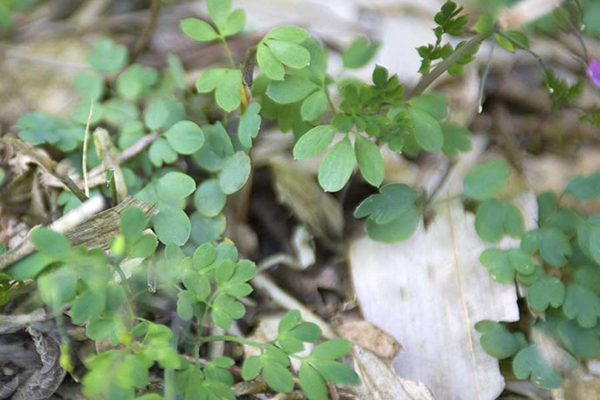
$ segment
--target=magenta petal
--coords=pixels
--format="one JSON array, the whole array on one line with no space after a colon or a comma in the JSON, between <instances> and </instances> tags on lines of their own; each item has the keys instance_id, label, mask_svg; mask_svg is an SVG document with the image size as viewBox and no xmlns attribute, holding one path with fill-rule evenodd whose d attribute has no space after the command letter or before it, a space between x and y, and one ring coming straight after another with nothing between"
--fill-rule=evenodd
<instances>
[{"instance_id":1,"label":"magenta petal","mask_svg":"<svg viewBox=\"0 0 600 400\"><path fill-rule=\"evenodd\" d=\"M594 83L595 85L600 87L600 60L596 59L589 61L587 72L589 76Z\"/></svg>"}]
</instances>

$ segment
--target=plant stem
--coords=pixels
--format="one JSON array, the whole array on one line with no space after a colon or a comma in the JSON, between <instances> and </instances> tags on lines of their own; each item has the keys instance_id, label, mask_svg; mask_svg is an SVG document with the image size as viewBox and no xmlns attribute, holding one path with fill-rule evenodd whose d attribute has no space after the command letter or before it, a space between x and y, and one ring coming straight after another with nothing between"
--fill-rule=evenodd
<instances>
[{"instance_id":1,"label":"plant stem","mask_svg":"<svg viewBox=\"0 0 600 400\"><path fill-rule=\"evenodd\" d=\"M87 156L89 137L89 131L91 119L93 112L94 104L94 100L95 99L91 98L90 103L90 108L86 124L84 135L83 147L82 162L82 166L84 185L84 190L85 196L89 198L89 187L88 183L87 162Z\"/></svg>"},{"instance_id":2,"label":"plant stem","mask_svg":"<svg viewBox=\"0 0 600 400\"><path fill-rule=\"evenodd\" d=\"M410 98L417 96L423 93L427 87L433 83L438 78L464 56L474 48L480 44L489 37L489 35L477 34L468 41L466 43L463 47L456 51L438 65L430 72L422 76L418 83L408 96Z\"/></svg>"},{"instance_id":3,"label":"plant stem","mask_svg":"<svg viewBox=\"0 0 600 400\"><path fill-rule=\"evenodd\" d=\"M150 15L147 23L141 35L137 41L134 47L133 53L129 61L129 65L133 64L142 52L147 46L151 38L151 35L153 30L160 11L161 5L161 0L152 0L150 6Z\"/></svg>"},{"instance_id":4,"label":"plant stem","mask_svg":"<svg viewBox=\"0 0 600 400\"><path fill-rule=\"evenodd\" d=\"M121 268L117 262L114 266L118 274L125 289L126 295L126 301L125 301L130 318L132 327L136 319L136 312L135 314L132 298L133 300L133 296L129 286L127 278L124 272Z\"/></svg>"},{"instance_id":5,"label":"plant stem","mask_svg":"<svg viewBox=\"0 0 600 400\"><path fill-rule=\"evenodd\" d=\"M227 43L226 39L222 36L221 35L220 40L221 42L228 58L230 65L232 68L236 68L236 65L234 60L230 49L228 44Z\"/></svg>"}]
</instances>

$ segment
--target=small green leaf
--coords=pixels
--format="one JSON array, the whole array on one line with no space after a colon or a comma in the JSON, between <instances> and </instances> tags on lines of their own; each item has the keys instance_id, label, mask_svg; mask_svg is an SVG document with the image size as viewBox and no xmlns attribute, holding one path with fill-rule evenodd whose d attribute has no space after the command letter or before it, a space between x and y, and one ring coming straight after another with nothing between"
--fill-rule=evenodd
<instances>
[{"instance_id":1,"label":"small green leaf","mask_svg":"<svg viewBox=\"0 0 600 400\"><path fill-rule=\"evenodd\" d=\"M205 181L199 186L194 195L194 204L197 210L205 216L208 217L214 217L220 214L224 207L227 197L225 193L221 190L218 180L214 179L210 179Z\"/></svg>"},{"instance_id":2,"label":"small green leaf","mask_svg":"<svg viewBox=\"0 0 600 400\"><path fill-rule=\"evenodd\" d=\"M578 284L571 284L567 289L563 306L563 310L566 317L571 320L576 319L579 324L580 325L585 328L592 328L597 325L597 321L600 316L600 299L594 292L587 288Z\"/></svg>"},{"instance_id":3,"label":"small green leaf","mask_svg":"<svg viewBox=\"0 0 600 400\"><path fill-rule=\"evenodd\" d=\"M596 329L586 329L581 327L580 325L573 321L562 321L559 326L558 335L569 351L576 357L585 360L594 359L600 357L600 339L598 336Z\"/></svg>"},{"instance_id":4,"label":"small green leaf","mask_svg":"<svg viewBox=\"0 0 600 400\"><path fill-rule=\"evenodd\" d=\"M334 137L334 133L330 125L320 125L311 129L300 137L293 150L293 157L298 160L311 158L323 152L331 143Z\"/></svg>"},{"instance_id":5,"label":"small green leaf","mask_svg":"<svg viewBox=\"0 0 600 400\"><path fill-rule=\"evenodd\" d=\"M110 38L99 38L93 43L91 52L86 57L86 59L91 66L99 71L111 74L116 72L124 66L127 60L128 54L127 48L124 46L115 44Z\"/></svg>"},{"instance_id":6,"label":"small green leaf","mask_svg":"<svg viewBox=\"0 0 600 400\"><path fill-rule=\"evenodd\" d=\"M323 114L327 108L328 104L327 96L324 89L316 91L307 97L303 102L301 108L301 116L304 121L319 121Z\"/></svg>"},{"instance_id":7,"label":"small green leaf","mask_svg":"<svg viewBox=\"0 0 600 400\"><path fill-rule=\"evenodd\" d=\"M410 104L415 108L428 114L438 121L442 120L446 117L449 105L449 101L448 97L441 93L437 92L429 92L410 99Z\"/></svg>"},{"instance_id":8,"label":"small green leaf","mask_svg":"<svg viewBox=\"0 0 600 400\"><path fill-rule=\"evenodd\" d=\"M40 227L32 231L30 235L30 239L36 249L45 255L57 259L65 259L71 252L71 246L68 239L63 235L50 229L44 227Z\"/></svg>"},{"instance_id":9,"label":"small green leaf","mask_svg":"<svg viewBox=\"0 0 600 400\"><path fill-rule=\"evenodd\" d=\"M152 234L145 234L136 241L133 246L130 253L131 257L138 258L146 258L151 256L155 251L157 247L158 242L156 237Z\"/></svg>"},{"instance_id":10,"label":"small green leaf","mask_svg":"<svg viewBox=\"0 0 600 400\"><path fill-rule=\"evenodd\" d=\"M340 362L320 359L311 360L311 365L327 380L337 385L346 386L355 386L360 384L360 379L356 372L346 365Z\"/></svg>"},{"instance_id":11,"label":"small green leaf","mask_svg":"<svg viewBox=\"0 0 600 400\"><path fill-rule=\"evenodd\" d=\"M344 356L350 352L352 348L352 343L347 340L341 339L331 339L319 344L315 347L311 353L311 357L327 360L334 360Z\"/></svg>"},{"instance_id":12,"label":"small green leaf","mask_svg":"<svg viewBox=\"0 0 600 400\"><path fill-rule=\"evenodd\" d=\"M189 175L179 172L174 171L166 174L160 178L159 178L157 186L159 196L164 199L171 200L171 199L176 200L183 199L192 194L196 189L196 185L193 179Z\"/></svg>"},{"instance_id":13,"label":"small green leaf","mask_svg":"<svg viewBox=\"0 0 600 400\"><path fill-rule=\"evenodd\" d=\"M88 102L92 100L98 101L102 96L104 92L104 82L102 76L94 72L87 72L76 75L73 81L73 85L76 90L80 93L83 98L83 100Z\"/></svg>"},{"instance_id":14,"label":"small green leaf","mask_svg":"<svg viewBox=\"0 0 600 400\"><path fill-rule=\"evenodd\" d=\"M475 222L476 231L481 238L489 242L496 242L501 239L504 235L508 235L512 237L518 237L524 234L524 221L521 212L512 204L495 200L487 200L479 206L476 213Z\"/></svg>"},{"instance_id":15,"label":"small green leaf","mask_svg":"<svg viewBox=\"0 0 600 400\"><path fill-rule=\"evenodd\" d=\"M231 194L236 192L241 189L248 180L251 170L251 161L247 154L242 151L238 151L226 160L219 175L219 184L224 194Z\"/></svg>"},{"instance_id":16,"label":"small green leaf","mask_svg":"<svg viewBox=\"0 0 600 400\"><path fill-rule=\"evenodd\" d=\"M318 89L318 86L309 80L294 76L287 76L285 80L272 82L267 89L267 94L271 99L280 104L288 104L297 102L307 97L309 94Z\"/></svg>"},{"instance_id":17,"label":"small green leaf","mask_svg":"<svg viewBox=\"0 0 600 400\"><path fill-rule=\"evenodd\" d=\"M331 148L331 149L321 163L319 170L318 179L321 186L326 192L336 192L342 189L350 178L354 169L355 161L354 150L347 136Z\"/></svg>"},{"instance_id":18,"label":"small green leaf","mask_svg":"<svg viewBox=\"0 0 600 400\"><path fill-rule=\"evenodd\" d=\"M187 155L195 153L201 148L205 141L204 133L198 125L190 121L179 121L172 126L164 135L172 148L180 154Z\"/></svg>"},{"instance_id":19,"label":"small green leaf","mask_svg":"<svg viewBox=\"0 0 600 400\"><path fill-rule=\"evenodd\" d=\"M473 30L483 36L487 37L492 35L494 31L494 21L491 15L486 13L481 16L476 22L473 27Z\"/></svg>"},{"instance_id":20,"label":"small green leaf","mask_svg":"<svg viewBox=\"0 0 600 400\"><path fill-rule=\"evenodd\" d=\"M355 150L356 158L358 163L359 169L364 179L373 186L380 186L384 177L384 171L383 160L378 146L370 140L359 134L356 135Z\"/></svg>"},{"instance_id":21,"label":"small green leaf","mask_svg":"<svg viewBox=\"0 0 600 400\"><path fill-rule=\"evenodd\" d=\"M257 50L257 62L259 66L262 71L268 78L272 80L277 81L283 80L285 75L285 71L283 65L275 56L272 52L264 43L259 43Z\"/></svg>"},{"instance_id":22,"label":"small green leaf","mask_svg":"<svg viewBox=\"0 0 600 400\"><path fill-rule=\"evenodd\" d=\"M241 100L242 75L240 70L234 69L228 69L221 78L223 79L217 87L215 97L218 105L225 111L230 112L236 109L240 106Z\"/></svg>"},{"instance_id":23,"label":"small green leaf","mask_svg":"<svg viewBox=\"0 0 600 400\"><path fill-rule=\"evenodd\" d=\"M471 133L461 125L451 122L440 122L444 139L444 143L441 150L448 156L454 156L461 152L466 152L470 151L472 147L471 138Z\"/></svg>"},{"instance_id":24,"label":"small green leaf","mask_svg":"<svg viewBox=\"0 0 600 400\"><path fill-rule=\"evenodd\" d=\"M214 245L210 243L205 243L197 248L193 256L193 265L196 270L202 270L206 268L212 264L215 260L217 256L217 251Z\"/></svg>"},{"instance_id":25,"label":"small green leaf","mask_svg":"<svg viewBox=\"0 0 600 400\"><path fill-rule=\"evenodd\" d=\"M408 239L415 231L421 219L421 214L415 206L409 206L400 217L387 223L381 224L376 224L370 217L367 221L365 228L367 235L374 240L386 243L390 243Z\"/></svg>"},{"instance_id":26,"label":"small green leaf","mask_svg":"<svg viewBox=\"0 0 600 400\"><path fill-rule=\"evenodd\" d=\"M263 367L263 373L265 380L269 386L271 388L277 392L284 393L292 391L294 387L294 380L293 376L289 370L280 364L272 362L266 362L265 360Z\"/></svg>"},{"instance_id":27,"label":"small green leaf","mask_svg":"<svg viewBox=\"0 0 600 400\"><path fill-rule=\"evenodd\" d=\"M195 295L197 299L206 299L210 292L211 288L210 283L206 277L197 273L198 272L188 270L184 274L182 278L182 282L189 291Z\"/></svg>"},{"instance_id":28,"label":"small green leaf","mask_svg":"<svg viewBox=\"0 0 600 400\"><path fill-rule=\"evenodd\" d=\"M417 108L412 107L409 112L414 125L414 137L417 143L423 150L430 151L438 151L442 149L444 138L440 124L429 114Z\"/></svg>"},{"instance_id":29,"label":"small green leaf","mask_svg":"<svg viewBox=\"0 0 600 400\"><path fill-rule=\"evenodd\" d=\"M600 197L600 170L587 176L578 176L569 182L566 188L566 192L579 199L588 200Z\"/></svg>"},{"instance_id":30,"label":"small green leaf","mask_svg":"<svg viewBox=\"0 0 600 400\"><path fill-rule=\"evenodd\" d=\"M295 26L287 25L283 25L274 28L268 32L265 38L275 39L282 41L296 43L300 43L307 39L308 35L305 29Z\"/></svg>"},{"instance_id":31,"label":"small green leaf","mask_svg":"<svg viewBox=\"0 0 600 400\"><path fill-rule=\"evenodd\" d=\"M572 248L568 239L563 232L555 228L544 228L539 231L539 242L540 254L547 263L554 267L561 267L569 263L566 257L572 255Z\"/></svg>"},{"instance_id":32,"label":"small green leaf","mask_svg":"<svg viewBox=\"0 0 600 400\"><path fill-rule=\"evenodd\" d=\"M476 330L482 333L480 340L481 345L484 351L493 357L499 359L505 359L511 357L517 352L518 348L517 340L514 335L507 330L504 324L491 321L481 321L474 325Z\"/></svg>"},{"instance_id":33,"label":"small green leaf","mask_svg":"<svg viewBox=\"0 0 600 400\"><path fill-rule=\"evenodd\" d=\"M258 103L252 102L246 109L240 120L237 133L241 144L248 149L252 147L252 139L257 138L261 123L261 118L259 114L261 108Z\"/></svg>"},{"instance_id":34,"label":"small green leaf","mask_svg":"<svg viewBox=\"0 0 600 400\"><path fill-rule=\"evenodd\" d=\"M246 19L246 15L244 9L236 9L228 15L224 25L221 27L221 31L224 36L229 37L234 35L240 32L243 28L245 24Z\"/></svg>"},{"instance_id":35,"label":"small green leaf","mask_svg":"<svg viewBox=\"0 0 600 400\"><path fill-rule=\"evenodd\" d=\"M209 42L218 38L219 36L212 26L205 22L199 19L195 18L186 18L181 21L181 30L189 37L195 40L202 42Z\"/></svg>"},{"instance_id":36,"label":"small green leaf","mask_svg":"<svg viewBox=\"0 0 600 400\"><path fill-rule=\"evenodd\" d=\"M178 293L177 306L177 314L182 320L187 321L191 320L194 315L194 305L197 301L194 295L189 291L185 290Z\"/></svg>"},{"instance_id":37,"label":"small green leaf","mask_svg":"<svg viewBox=\"0 0 600 400\"><path fill-rule=\"evenodd\" d=\"M504 160L499 159L486 162L472 169L466 176L464 180L464 195L473 199L482 201L490 199L498 195L504 188L510 176L510 169Z\"/></svg>"},{"instance_id":38,"label":"small green leaf","mask_svg":"<svg viewBox=\"0 0 600 400\"><path fill-rule=\"evenodd\" d=\"M241 370L242 378L247 381L255 379L259 374L262 368L262 361L260 357L256 356L250 356L244 360L242 367L242 372Z\"/></svg>"},{"instance_id":39,"label":"small green leaf","mask_svg":"<svg viewBox=\"0 0 600 400\"><path fill-rule=\"evenodd\" d=\"M499 45L506 50L512 53L514 53L515 49L515 47L513 43L508 39L504 37L499 34L494 34L494 39L498 45Z\"/></svg>"},{"instance_id":40,"label":"small green leaf","mask_svg":"<svg viewBox=\"0 0 600 400\"><path fill-rule=\"evenodd\" d=\"M215 23L219 28L225 26L228 17L230 13L231 7L231 0L207 0L207 5L208 13L210 17Z\"/></svg>"},{"instance_id":41,"label":"small green leaf","mask_svg":"<svg viewBox=\"0 0 600 400\"><path fill-rule=\"evenodd\" d=\"M519 379L524 379L531 378L532 383L538 387L548 389L559 388L562 383L562 379L559 373L552 369L541 350L537 345L530 345L519 351L515 357L512 364L514 374ZM568 358L573 359L568 354L564 353Z\"/></svg>"},{"instance_id":42,"label":"small green leaf","mask_svg":"<svg viewBox=\"0 0 600 400\"><path fill-rule=\"evenodd\" d=\"M226 219L224 215L220 214L212 219L204 216L198 212L194 212L191 217L191 223L192 229L191 233L192 237L196 243L200 244L216 240L222 235L226 227Z\"/></svg>"},{"instance_id":43,"label":"small green leaf","mask_svg":"<svg viewBox=\"0 0 600 400\"><path fill-rule=\"evenodd\" d=\"M565 297L565 288L561 280L554 277L546 276L531 285L527 290L526 298L529 306L532 309L539 312L544 312L550 306L557 308L563 304Z\"/></svg>"},{"instance_id":44,"label":"small green leaf","mask_svg":"<svg viewBox=\"0 0 600 400\"><path fill-rule=\"evenodd\" d=\"M342 53L343 64L345 68L355 69L364 67L368 62L372 60L380 47L381 43L377 41L370 42L366 37L358 37L352 41L348 48Z\"/></svg>"},{"instance_id":45,"label":"small green leaf","mask_svg":"<svg viewBox=\"0 0 600 400\"><path fill-rule=\"evenodd\" d=\"M413 206L416 199L416 192L409 186L402 184L389 184L381 187L379 194L375 194L362 201L354 213L354 218L363 218L369 216L372 221L378 224L386 224L398 218Z\"/></svg>"},{"instance_id":46,"label":"small green leaf","mask_svg":"<svg viewBox=\"0 0 600 400\"><path fill-rule=\"evenodd\" d=\"M70 313L73 323L80 325L91 319L95 319L101 314L105 307L106 296L104 292L93 290L90 289L84 292L76 298L70 310Z\"/></svg>"},{"instance_id":47,"label":"small green leaf","mask_svg":"<svg viewBox=\"0 0 600 400\"><path fill-rule=\"evenodd\" d=\"M196 88L199 93L207 93L215 90L222 79L224 79L224 76L227 70L224 68L211 68L202 73L196 82Z\"/></svg>"},{"instance_id":48,"label":"small green leaf","mask_svg":"<svg viewBox=\"0 0 600 400\"><path fill-rule=\"evenodd\" d=\"M180 246L185 244L190 236L191 228L191 224L189 218L182 210L170 207L169 207L162 210L152 218L153 226L160 241L165 244L173 243Z\"/></svg>"},{"instance_id":49,"label":"small green leaf","mask_svg":"<svg viewBox=\"0 0 600 400\"><path fill-rule=\"evenodd\" d=\"M300 367L299 374L300 387L309 400L328 400L328 389L325 382L321 376L311 365L306 362L303 362Z\"/></svg>"},{"instance_id":50,"label":"small green leaf","mask_svg":"<svg viewBox=\"0 0 600 400\"><path fill-rule=\"evenodd\" d=\"M146 216L143 211L137 207L131 206L125 209L121 214L120 219L120 231L124 237L128 240L134 240L138 239L141 235L146 226L147 222Z\"/></svg>"},{"instance_id":51,"label":"small green leaf","mask_svg":"<svg viewBox=\"0 0 600 400\"><path fill-rule=\"evenodd\" d=\"M158 137L152 144L149 149L148 154L150 160L153 165L160 168L163 164L169 164L175 162L177 159L177 154L164 138Z\"/></svg>"}]
</instances>

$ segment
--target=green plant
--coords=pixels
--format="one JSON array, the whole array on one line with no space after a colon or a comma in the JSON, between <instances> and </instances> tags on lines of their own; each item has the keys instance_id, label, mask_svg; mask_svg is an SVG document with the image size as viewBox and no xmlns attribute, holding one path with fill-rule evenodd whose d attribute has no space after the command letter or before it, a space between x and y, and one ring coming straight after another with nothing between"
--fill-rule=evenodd
<instances>
[{"instance_id":1,"label":"green plant","mask_svg":"<svg viewBox=\"0 0 600 400\"><path fill-rule=\"evenodd\" d=\"M35 278L41 299L54 310L62 342L61 365L71 371L70 347L62 311L67 309L71 322L85 327L89 340L110 343L110 349L87 359L83 387L88 397L159 399L184 394L186 398L233 398L233 357L202 358L203 344L215 341L233 342L257 348L261 354L245 358L240 376L247 381L261 376L273 391L286 392L294 388L291 359L301 360L298 376L301 389L311 399L327 398L327 384L358 385L358 375L338 359L350 353L350 342L334 339L316 344L309 355L304 355L305 343L319 343L322 334L317 325L301 321L299 312L289 311L281 320L276 341L260 343L232 335L212 336L206 333L210 325L226 329L245 315L245 297L252 293L251 280L257 272L253 262L239 259L234 243L222 239L227 220L223 213L228 197L240 191L252 174L250 151L264 119L295 135L294 159L309 159L325 153L317 178L324 191L338 192L348 184L356 165L365 182L380 189L358 205L353 216L366 219L365 234L384 243L410 238L435 194L399 183L385 184L380 145L413 158L424 152L440 152L451 158L471 148L470 131L448 119L449 99L440 92L424 92L444 71L457 76L472 59L483 41L491 39L508 51L529 50L528 36L519 31L501 29L487 13L471 26L461 7L448 0L436 16L435 43L419 48L421 81L410 92L382 66L374 67L370 84L351 78L336 80L327 73L328 54L325 48L302 28L284 25L271 30L249 50L242 69L237 66L226 41L244 29L245 12L231 9L231 1L208 0L210 23L196 18L183 19L181 29L188 37L202 43L219 42L225 50L228 66L206 69L196 82L195 91L188 90L181 61L171 54L163 72L131 62L127 48L103 37L94 43L87 60L93 70L76 76L73 85L82 98L68 119L37 113L25 114L17 123L20 139L34 146L46 145L61 153L92 187L92 194L102 194L115 204L130 193L156 208L149 221L142 210L127 207L120 216L120 234L110 242L110 252L72 246L64 236L43 227L32 231L31 240L37 252L11 266L0 278L0 304L18 282ZM600 219L560 205L560 199L551 194L539 195L540 227L526 233L522 215L514 205L497 199L509 179L510 168L500 159L478 166L465 177L463 196L478 205L474 226L482 240L494 243L507 235L521 240L520 248L489 248L480 257L495 281L527 286L526 303L537 318L531 329L548 332L564 343L566 364L600 356L597 322L600 313L597 268L600 264ZM512 359L515 375L543 387L558 387L561 377L523 333L495 321L478 322L483 348L497 359ZM555 107L572 106L583 84L570 85L543 66L543 82ZM376 53L379 44L359 37L342 54L346 70L364 67ZM582 200L599 197L600 174L573 179L565 193ZM180 330L151 320L153 298L165 298L184 328ZM166 378L163 394L142 392L148 384L150 369L158 366ZM66 214L87 197L65 189L56 200ZM108 127L112 133L107 145L98 133L87 139L88 127ZM463 36L472 35L454 46L444 42L445 35ZM597 124L597 110L582 110L583 117ZM108 166L115 151L119 152L117 165ZM252 72L255 62L262 73L254 79ZM331 93L339 93L340 103L334 104Z\"/></svg>"}]
</instances>

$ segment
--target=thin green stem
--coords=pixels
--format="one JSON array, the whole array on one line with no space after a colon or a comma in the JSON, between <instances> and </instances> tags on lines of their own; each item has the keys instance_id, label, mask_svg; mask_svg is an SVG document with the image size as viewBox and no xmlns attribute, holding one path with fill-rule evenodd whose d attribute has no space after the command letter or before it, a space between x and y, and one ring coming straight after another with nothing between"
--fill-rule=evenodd
<instances>
[{"instance_id":1,"label":"thin green stem","mask_svg":"<svg viewBox=\"0 0 600 400\"><path fill-rule=\"evenodd\" d=\"M328 103L333 113L333 114L337 114L337 110L331 99L329 92L326 88L324 91L325 92Z\"/></svg>"},{"instance_id":2,"label":"thin green stem","mask_svg":"<svg viewBox=\"0 0 600 400\"><path fill-rule=\"evenodd\" d=\"M126 295L126 301L125 301L128 312L130 319L131 324L133 325L136 319L136 314L134 310L133 301L132 302L133 297L132 293L130 289L126 275L118 264L119 263L115 263L114 267L118 274L125 289Z\"/></svg>"},{"instance_id":3,"label":"thin green stem","mask_svg":"<svg viewBox=\"0 0 600 400\"><path fill-rule=\"evenodd\" d=\"M229 61L230 65L232 68L236 68L236 65L232 55L232 53L228 44L227 43L226 39L222 36L219 38L222 44Z\"/></svg>"},{"instance_id":4,"label":"thin green stem","mask_svg":"<svg viewBox=\"0 0 600 400\"><path fill-rule=\"evenodd\" d=\"M409 94L408 98L412 98L421 94L438 78L458 61L476 47L489 37L490 35L478 34L473 37L462 47L436 66L432 71L422 76L415 88Z\"/></svg>"},{"instance_id":5,"label":"thin green stem","mask_svg":"<svg viewBox=\"0 0 600 400\"><path fill-rule=\"evenodd\" d=\"M89 137L89 131L91 119L93 113L94 105L94 100L92 97L90 100L90 107L86 124L84 135L82 161L82 166L84 185L84 190L85 196L89 198L90 192L88 182L87 160L87 156Z\"/></svg>"}]
</instances>

